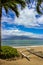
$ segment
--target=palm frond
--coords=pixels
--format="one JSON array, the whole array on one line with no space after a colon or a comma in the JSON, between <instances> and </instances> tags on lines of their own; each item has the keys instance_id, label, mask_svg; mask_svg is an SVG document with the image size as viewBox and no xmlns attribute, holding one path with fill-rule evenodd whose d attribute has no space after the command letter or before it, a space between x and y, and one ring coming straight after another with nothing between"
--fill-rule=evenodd
<instances>
[{"instance_id":1,"label":"palm frond","mask_svg":"<svg viewBox=\"0 0 43 65\"><path fill-rule=\"evenodd\" d=\"M8 13L8 6L4 6L6 13Z\"/></svg>"},{"instance_id":2,"label":"palm frond","mask_svg":"<svg viewBox=\"0 0 43 65\"><path fill-rule=\"evenodd\" d=\"M16 4L12 3L10 3L9 6L9 8L15 12L17 17L19 16L19 14L18 9Z\"/></svg>"},{"instance_id":3,"label":"palm frond","mask_svg":"<svg viewBox=\"0 0 43 65\"><path fill-rule=\"evenodd\" d=\"M4 7L7 14L8 10L8 8L12 9L16 14L17 18L19 16L18 7L17 9L17 4L20 4L23 9L25 6L25 1L23 0L1 0L2 7Z\"/></svg>"},{"instance_id":4,"label":"palm frond","mask_svg":"<svg viewBox=\"0 0 43 65\"><path fill-rule=\"evenodd\" d=\"M36 9L39 14L43 14L42 13L40 10L40 6L42 2L42 0L38 0L37 4Z\"/></svg>"}]
</instances>

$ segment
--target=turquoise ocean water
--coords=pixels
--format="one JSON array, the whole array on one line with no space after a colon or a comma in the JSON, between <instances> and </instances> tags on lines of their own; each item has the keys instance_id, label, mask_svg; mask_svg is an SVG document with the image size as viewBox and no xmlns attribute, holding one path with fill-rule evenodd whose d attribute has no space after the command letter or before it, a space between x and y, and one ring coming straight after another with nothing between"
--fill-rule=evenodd
<instances>
[{"instance_id":1,"label":"turquoise ocean water","mask_svg":"<svg viewBox=\"0 0 43 65\"><path fill-rule=\"evenodd\" d=\"M43 45L43 40L2 40L1 44L3 45L12 46L30 46L39 45Z\"/></svg>"}]
</instances>

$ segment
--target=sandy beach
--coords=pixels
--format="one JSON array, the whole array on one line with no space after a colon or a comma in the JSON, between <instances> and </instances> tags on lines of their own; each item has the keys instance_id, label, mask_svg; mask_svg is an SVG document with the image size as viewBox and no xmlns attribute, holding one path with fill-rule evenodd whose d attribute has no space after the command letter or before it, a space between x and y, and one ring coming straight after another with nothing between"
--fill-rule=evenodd
<instances>
[{"instance_id":1,"label":"sandy beach","mask_svg":"<svg viewBox=\"0 0 43 65\"><path fill-rule=\"evenodd\" d=\"M33 51L37 51L35 52L39 51L43 52L43 46L28 46L24 47L16 47L19 52L22 51L25 55L29 56L29 58L30 60L25 59L27 58L21 58L17 60L13 60L9 61L10 60L4 60L0 59L0 64L3 65L38 65L36 64L41 65L43 65L43 58L41 58L35 55L30 53L31 52L27 52L26 48L33 49L35 50ZM14 46L13 48L15 48Z\"/></svg>"}]
</instances>

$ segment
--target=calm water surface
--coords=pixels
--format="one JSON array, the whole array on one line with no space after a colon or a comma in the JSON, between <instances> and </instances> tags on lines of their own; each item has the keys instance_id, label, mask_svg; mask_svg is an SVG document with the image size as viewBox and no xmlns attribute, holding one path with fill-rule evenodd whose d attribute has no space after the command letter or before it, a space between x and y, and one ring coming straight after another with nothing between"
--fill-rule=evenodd
<instances>
[{"instance_id":1,"label":"calm water surface","mask_svg":"<svg viewBox=\"0 0 43 65\"><path fill-rule=\"evenodd\" d=\"M12 46L28 46L39 45L43 45L43 40L2 40L2 45L6 45L9 46L7 45Z\"/></svg>"}]
</instances>

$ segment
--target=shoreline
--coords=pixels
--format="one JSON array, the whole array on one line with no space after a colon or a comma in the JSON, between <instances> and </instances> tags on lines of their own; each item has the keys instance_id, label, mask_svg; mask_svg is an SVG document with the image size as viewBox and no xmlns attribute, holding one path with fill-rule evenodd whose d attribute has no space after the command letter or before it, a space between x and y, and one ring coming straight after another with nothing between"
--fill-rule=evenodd
<instances>
[{"instance_id":1,"label":"shoreline","mask_svg":"<svg viewBox=\"0 0 43 65\"><path fill-rule=\"evenodd\" d=\"M11 46L14 48L22 48L33 47L43 47L43 45L35 45L33 46Z\"/></svg>"}]
</instances>

